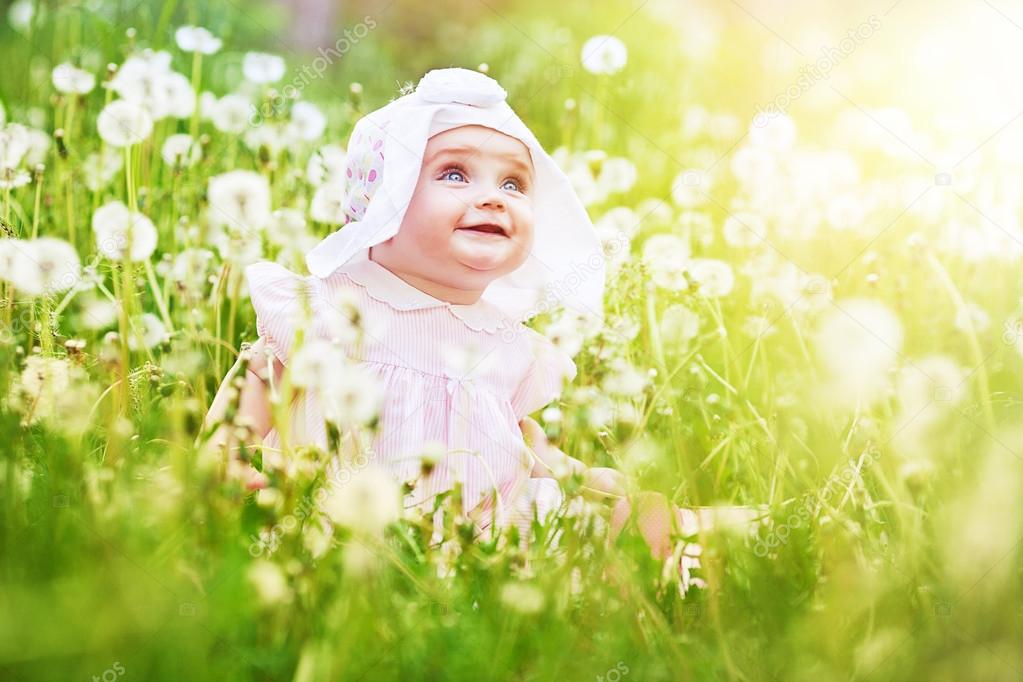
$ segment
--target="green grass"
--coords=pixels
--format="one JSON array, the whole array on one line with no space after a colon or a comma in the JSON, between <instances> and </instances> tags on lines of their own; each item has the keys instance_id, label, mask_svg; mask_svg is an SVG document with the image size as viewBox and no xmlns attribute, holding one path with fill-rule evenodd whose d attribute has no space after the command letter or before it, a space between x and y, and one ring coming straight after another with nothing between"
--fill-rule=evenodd
<instances>
[{"instance_id":1,"label":"green grass","mask_svg":"<svg viewBox=\"0 0 1023 682\"><path fill-rule=\"evenodd\" d=\"M169 50L173 69L192 79L193 60L174 45L173 28L196 22L225 40L223 49L200 63L201 88L222 96L237 88L244 51L257 48L286 57L289 79L316 56L284 43L285 12L266 6L102 2L89 9L54 6L27 33L0 27L0 97L8 120L52 133L65 126L66 154L51 142L40 178L0 195L9 237L51 236L68 241L91 270L82 289L32 298L6 269L0 316L0 675L5 679L568 679L641 680L1018 679L1021 673L1021 388L1019 200L1010 185L1016 169L993 145L981 147L944 183L869 112L898 100L894 89L848 90L871 107L825 99L823 82L791 105L796 141L769 156L771 170L756 174L757 134L747 134L754 103L768 101L794 79L753 66L775 39L748 21L721 25L717 51L701 57L651 7L634 15L612 3L551 10L533 3L454 8L353 5L344 25L373 14L378 26L301 93L328 116L324 137L272 154L198 120L204 158L178 171L159 158L164 138L190 130L191 119L164 119L103 188L89 189L85 159L102 148L95 121L107 94L100 86L71 105L50 84L50 69L71 58L103 81L106 63L121 64L134 46ZM251 169L270 181L273 208L295 208L307 217L309 240L334 229L309 218L308 158L321 144L344 144L355 120L431 68L484 63L547 149L598 150L636 164L637 183L587 207L596 222L616 206L632 208L630 255L607 282L605 328L585 340L575 359L580 372L558 401L563 420L546 424L559 447L588 463L623 468L638 488L661 491L680 506L766 505L770 518L755 533L711 531L699 537L704 588L682 596L634 532L610 544L598 530L569 515L541 533L562 532L557 552L470 541L452 526L446 550L431 548L421 522L402 520L372 543L376 568L362 575L353 537L319 546L309 504L323 472L274 477L275 499L240 493L195 446L207 407L242 342L255 339L254 317L241 283L241 266L218 251L208 219L208 180L229 170ZM674 233L698 256L728 263L736 283L724 296L653 286L658 256L642 256L647 237ZM159 233L151 271L101 257L90 222L95 208L113 200L137 204ZM589 36L613 31L628 46L628 66L609 78L589 74L579 64L579 48ZM54 358L70 383L34 402L21 392L27 359ZM711 169L714 185L692 208L674 202L671 184L686 168ZM765 229L745 247L728 241L724 222L742 211L761 217ZM128 348L144 312L168 319L174 331L148 347ZM606 389L619 361L649 378L643 390L622 396ZM170 266L186 248L209 249L210 261L178 283ZM300 269L302 257L265 230L258 235L262 254ZM840 67L853 76L871 75L860 54L900 54L879 42L865 44ZM692 336L664 327L665 310L684 305L700 322ZM863 212L844 230L828 214L844 196ZM906 104L913 123L933 135L923 154L936 157L945 140ZM125 304L126 317L96 324L103 300ZM300 520L272 551L253 538ZM843 155L858 171L846 181L825 151ZM699 107L719 118L709 128L684 124ZM883 306L881 313L857 313L856 298ZM887 314L897 321L898 340L885 333ZM550 331L559 320L547 314L535 326ZM992 131L977 123L971 137L981 141Z\"/></svg>"}]
</instances>

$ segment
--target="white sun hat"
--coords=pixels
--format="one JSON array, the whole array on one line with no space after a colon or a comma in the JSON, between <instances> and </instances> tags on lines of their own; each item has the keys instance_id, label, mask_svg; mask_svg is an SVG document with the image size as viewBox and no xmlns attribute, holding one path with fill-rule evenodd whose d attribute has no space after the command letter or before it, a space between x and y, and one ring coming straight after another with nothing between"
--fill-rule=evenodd
<instances>
[{"instance_id":1,"label":"white sun hat","mask_svg":"<svg viewBox=\"0 0 1023 682\"><path fill-rule=\"evenodd\" d=\"M505 101L507 92L493 79L479 72L458 67L427 71L413 91L362 117L351 132L346 159L344 209L348 222L313 248L305 257L311 274L324 279L364 250L396 235L417 183L428 138L443 131L466 125L483 125L520 140L530 151L535 173L533 187L534 243L529 256L519 268L489 283L481 298L499 307L507 318L522 321L561 305L602 322L606 263L602 245L590 218L567 177Z\"/></svg>"}]
</instances>

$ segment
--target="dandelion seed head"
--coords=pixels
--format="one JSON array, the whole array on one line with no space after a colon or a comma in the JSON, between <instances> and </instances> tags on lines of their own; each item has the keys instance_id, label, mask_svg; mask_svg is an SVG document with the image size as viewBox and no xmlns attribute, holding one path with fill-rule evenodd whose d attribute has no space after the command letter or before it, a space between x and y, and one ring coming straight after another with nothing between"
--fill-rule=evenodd
<instances>
[{"instance_id":1,"label":"dandelion seed head","mask_svg":"<svg viewBox=\"0 0 1023 682\"><path fill-rule=\"evenodd\" d=\"M590 38L583 44L580 55L580 59L584 68L591 73L599 75L613 75L625 67L628 57L628 51L624 43L618 38L608 35L597 35Z\"/></svg>"}]
</instances>

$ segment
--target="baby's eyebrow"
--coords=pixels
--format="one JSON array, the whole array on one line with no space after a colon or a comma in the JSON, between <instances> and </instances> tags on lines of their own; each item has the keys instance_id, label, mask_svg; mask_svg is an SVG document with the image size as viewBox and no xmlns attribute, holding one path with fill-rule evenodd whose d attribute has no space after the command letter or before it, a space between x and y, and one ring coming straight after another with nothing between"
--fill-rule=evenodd
<instances>
[{"instance_id":1,"label":"baby's eyebrow","mask_svg":"<svg viewBox=\"0 0 1023 682\"><path fill-rule=\"evenodd\" d=\"M477 147L465 145L467 146L456 146L444 148L436 152L425 162L429 164L445 156L456 156L473 155L479 153L486 154L492 156L498 156L513 166L523 171L531 176L533 172L531 166L520 159L520 158L503 154L495 154L483 152Z\"/></svg>"}]
</instances>

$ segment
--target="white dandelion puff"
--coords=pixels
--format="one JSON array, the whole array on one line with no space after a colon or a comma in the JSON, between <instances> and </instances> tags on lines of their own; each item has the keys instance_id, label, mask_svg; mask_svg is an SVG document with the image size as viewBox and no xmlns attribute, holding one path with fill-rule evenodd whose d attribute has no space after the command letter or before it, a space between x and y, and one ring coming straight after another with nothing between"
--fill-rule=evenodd
<instances>
[{"instance_id":1,"label":"white dandelion puff","mask_svg":"<svg viewBox=\"0 0 1023 682\"><path fill-rule=\"evenodd\" d=\"M728 295L734 287L734 274L730 266L724 261L706 258L696 258L690 260L686 266L686 270L697 285L699 294L711 298L718 298Z\"/></svg>"},{"instance_id":2,"label":"white dandelion puff","mask_svg":"<svg viewBox=\"0 0 1023 682\"><path fill-rule=\"evenodd\" d=\"M749 130L750 141L752 145L776 152L783 151L791 148L795 142L796 128L794 121L787 113L776 113L760 125L761 121L756 120L750 125Z\"/></svg>"},{"instance_id":3,"label":"white dandelion puff","mask_svg":"<svg viewBox=\"0 0 1023 682\"><path fill-rule=\"evenodd\" d=\"M728 216L725 221L723 228L723 235L726 243L737 248L749 248L762 243L766 238L766 223L761 215L749 212L741 211Z\"/></svg>"},{"instance_id":4,"label":"white dandelion puff","mask_svg":"<svg viewBox=\"0 0 1023 682\"><path fill-rule=\"evenodd\" d=\"M284 123L275 121L267 121L247 129L244 134L243 141L248 148L255 152L260 152L261 147L265 147L271 156L276 157L287 146L295 142L287 131Z\"/></svg>"},{"instance_id":5,"label":"white dandelion puff","mask_svg":"<svg viewBox=\"0 0 1023 682\"><path fill-rule=\"evenodd\" d=\"M626 158L614 157L603 162L596 182L606 191L610 193L621 193L629 191L634 185L637 179L637 170L634 164Z\"/></svg>"},{"instance_id":6,"label":"white dandelion puff","mask_svg":"<svg viewBox=\"0 0 1023 682\"><path fill-rule=\"evenodd\" d=\"M639 369L622 359L618 359L611 363L611 371L603 381L603 388L610 394L619 396L634 397L643 392L648 383L648 378L645 372Z\"/></svg>"},{"instance_id":7,"label":"white dandelion puff","mask_svg":"<svg viewBox=\"0 0 1023 682\"><path fill-rule=\"evenodd\" d=\"M167 138L161 148L161 156L166 164L173 167L187 167L195 164L202 158L201 146L190 135L181 133L172 135Z\"/></svg>"},{"instance_id":8,"label":"white dandelion puff","mask_svg":"<svg viewBox=\"0 0 1023 682\"><path fill-rule=\"evenodd\" d=\"M170 116L182 118L192 115L196 102L196 96L188 79L170 68L171 56L169 52L146 49L127 58L110 82L109 87L123 99L133 103L149 112L154 121Z\"/></svg>"},{"instance_id":9,"label":"white dandelion puff","mask_svg":"<svg viewBox=\"0 0 1023 682\"><path fill-rule=\"evenodd\" d=\"M11 239L0 240L0 278L7 280L19 291L30 296L51 295L65 291L77 285L81 278L81 267L78 254L70 244L62 240L54 238L40 238L30 241Z\"/></svg>"},{"instance_id":10,"label":"white dandelion puff","mask_svg":"<svg viewBox=\"0 0 1023 682\"><path fill-rule=\"evenodd\" d=\"M327 122L326 118L320 109L309 102L299 101L292 106L291 119L286 128L286 132L289 138L304 141L313 141L319 139L325 131Z\"/></svg>"},{"instance_id":11,"label":"white dandelion puff","mask_svg":"<svg viewBox=\"0 0 1023 682\"><path fill-rule=\"evenodd\" d=\"M27 128L20 124L11 123L0 129L0 171L18 168L30 148L30 140Z\"/></svg>"},{"instance_id":12,"label":"white dandelion puff","mask_svg":"<svg viewBox=\"0 0 1023 682\"><path fill-rule=\"evenodd\" d=\"M608 35L598 35L592 37L585 42L581 50L580 57L583 67L591 73L601 75L611 75L621 70L627 64L628 51L624 43L618 38Z\"/></svg>"},{"instance_id":13,"label":"white dandelion puff","mask_svg":"<svg viewBox=\"0 0 1023 682\"><path fill-rule=\"evenodd\" d=\"M152 349L165 341L167 337L167 330L160 318L152 313L142 313L132 324L134 331L128 335L128 346L133 350L138 350L141 342L141 348Z\"/></svg>"},{"instance_id":14,"label":"white dandelion puff","mask_svg":"<svg viewBox=\"0 0 1023 682\"><path fill-rule=\"evenodd\" d=\"M372 465L356 470L347 483L330 486L328 495L320 502L320 508L333 523L357 533L373 536L381 534L387 526L399 519L401 507L400 492L396 480L388 473Z\"/></svg>"},{"instance_id":15,"label":"white dandelion puff","mask_svg":"<svg viewBox=\"0 0 1023 682\"><path fill-rule=\"evenodd\" d=\"M334 381L333 375L337 368L344 365L347 359L342 349L336 345L322 339L317 338L304 343L293 355L289 365L290 377L293 384L300 388L322 390L330 381Z\"/></svg>"},{"instance_id":16,"label":"white dandelion puff","mask_svg":"<svg viewBox=\"0 0 1023 682\"><path fill-rule=\"evenodd\" d=\"M274 244L283 247L303 241L308 237L307 222L304 215L300 210L292 208L284 208L273 211L266 231L268 239Z\"/></svg>"},{"instance_id":17,"label":"white dandelion puff","mask_svg":"<svg viewBox=\"0 0 1023 682\"><path fill-rule=\"evenodd\" d=\"M315 192L309 208L311 218L318 222L335 225L345 222L344 200L345 196L343 185L337 181L320 186Z\"/></svg>"},{"instance_id":18,"label":"white dandelion puff","mask_svg":"<svg viewBox=\"0 0 1023 682\"><path fill-rule=\"evenodd\" d=\"M77 285L81 279L81 264L78 254L72 245L62 239L47 237L34 239L29 243L34 251L34 265L39 269L39 278L42 283L42 289L40 293L49 294L61 293Z\"/></svg>"},{"instance_id":19,"label":"white dandelion puff","mask_svg":"<svg viewBox=\"0 0 1023 682\"><path fill-rule=\"evenodd\" d=\"M814 337L816 352L828 374L827 395L839 407L871 402L879 397L888 384L889 369L894 365L902 346L903 330L898 318L884 305L876 301L865 299L848 299L838 303L822 317Z\"/></svg>"},{"instance_id":20,"label":"white dandelion puff","mask_svg":"<svg viewBox=\"0 0 1023 682\"><path fill-rule=\"evenodd\" d=\"M246 574L247 579L254 589L260 603L266 606L271 606L282 603L289 603L293 597L292 591L288 583L287 578L280 566L266 559L257 559L248 568Z\"/></svg>"},{"instance_id":21,"label":"white dandelion puff","mask_svg":"<svg viewBox=\"0 0 1023 682\"><path fill-rule=\"evenodd\" d=\"M222 133L237 134L245 130L249 124L249 120L253 110L253 106L250 100L242 95L234 93L224 96L211 105L209 116L215 128Z\"/></svg>"},{"instance_id":22,"label":"white dandelion puff","mask_svg":"<svg viewBox=\"0 0 1023 682\"><path fill-rule=\"evenodd\" d=\"M306 178L313 187L319 187L330 182L341 182L344 176L347 158L346 150L338 144L327 144L315 151L310 157L306 167Z\"/></svg>"},{"instance_id":23,"label":"white dandelion puff","mask_svg":"<svg viewBox=\"0 0 1023 682\"><path fill-rule=\"evenodd\" d=\"M149 218L138 212L132 213L121 201L112 201L98 208L92 218L92 228L95 235L98 249L102 255L112 260L123 260L127 258L133 261L144 261L151 256L157 245L158 236L155 226Z\"/></svg>"},{"instance_id":24,"label":"white dandelion puff","mask_svg":"<svg viewBox=\"0 0 1023 682\"><path fill-rule=\"evenodd\" d=\"M216 229L225 227L243 231L258 231L265 227L271 215L271 192L268 178L256 172L247 170L235 170L210 178L208 188L209 210L209 219L212 226Z\"/></svg>"},{"instance_id":25,"label":"white dandelion puff","mask_svg":"<svg viewBox=\"0 0 1023 682\"><path fill-rule=\"evenodd\" d=\"M376 378L359 366L347 363L339 368L333 368L330 381L326 383L321 392L324 419L340 426L346 426L352 424L367 424L379 415L384 396L382 388Z\"/></svg>"},{"instance_id":26,"label":"white dandelion puff","mask_svg":"<svg viewBox=\"0 0 1023 682\"><path fill-rule=\"evenodd\" d=\"M83 95L89 93L94 89L96 82L95 76L91 73L76 67L68 61L54 68L51 75L52 82L56 90L63 93Z\"/></svg>"},{"instance_id":27,"label":"white dandelion puff","mask_svg":"<svg viewBox=\"0 0 1023 682\"><path fill-rule=\"evenodd\" d=\"M267 84L279 81L285 75L286 67L284 59L276 55L259 52L247 52L243 60L243 73L245 78L256 84Z\"/></svg>"},{"instance_id":28,"label":"white dandelion puff","mask_svg":"<svg viewBox=\"0 0 1023 682\"><path fill-rule=\"evenodd\" d=\"M145 108L126 100L113 100L100 113L97 120L97 128L101 137L106 143L116 147L124 147L142 142L149 137L153 129L153 118Z\"/></svg>"},{"instance_id":29,"label":"white dandelion puff","mask_svg":"<svg viewBox=\"0 0 1023 682\"><path fill-rule=\"evenodd\" d=\"M701 321L698 314L682 304L672 304L663 312L660 326L662 337L684 341L688 341L698 336Z\"/></svg>"},{"instance_id":30,"label":"white dandelion puff","mask_svg":"<svg viewBox=\"0 0 1023 682\"><path fill-rule=\"evenodd\" d=\"M123 168L124 156L116 149L108 147L103 150L102 154L94 152L88 155L82 163L82 168L86 186L93 192L97 192L110 184Z\"/></svg>"},{"instance_id":31,"label":"white dandelion puff","mask_svg":"<svg viewBox=\"0 0 1023 682\"><path fill-rule=\"evenodd\" d=\"M205 290L210 272L210 265L214 259L214 253L206 249L190 248L182 251L176 255L168 274L171 281L175 282L185 294L199 295Z\"/></svg>"},{"instance_id":32,"label":"white dandelion puff","mask_svg":"<svg viewBox=\"0 0 1023 682\"><path fill-rule=\"evenodd\" d=\"M672 180L671 191L672 197L676 204L683 208L692 208L705 202L713 183L711 177L706 171L691 168L681 172Z\"/></svg>"},{"instance_id":33,"label":"white dandelion puff","mask_svg":"<svg viewBox=\"0 0 1023 682\"><path fill-rule=\"evenodd\" d=\"M94 296L89 296L82 301L80 323L84 328L95 331L106 329L114 325L117 321L119 310L119 305L111 300Z\"/></svg>"},{"instance_id":34,"label":"white dandelion puff","mask_svg":"<svg viewBox=\"0 0 1023 682\"><path fill-rule=\"evenodd\" d=\"M683 273L690 256L690 249L688 243L676 235L661 233L650 236L643 244L641 260L647 268L654 283L660 287L672 291L681 291L688 288L688 282L685 278Z\"/></svg>"},{"instance_id":35,"label":"white dandelion puff","mask_svg":"<svg viewBox=\"0 0 1023 682\"><path fill-rule=\"evenodd\" d=\"M222 41L205 28L198 26L181 26L175 32L175 39L179 48L186 52L196 52L207 55L216 53L222 46Z\"/></svg>"},{"instance_id":36,"label":"white dandelion puff","mask_svg":"<svg viewBox=\"0 0 1023 682\"><path fill-rule=\"evenodd\" d=\"M535 614L542 610L545 602L545 596L540 588L530 583L515 581L504 584L501 590L500 597L503 604L508 608L523 614Z\"/></svg>"},{"instance_id":37,"label":"white dandelion puff","mask_svg":"<svg viewBox=\"0 0 1023 682\"><path fill-rule=\"evenodd\" d=\"M163 118L170 116L181 119L190 117L197 106L197 98L189 80L182 74L174 72L166 73L160 84L162 97L160 101L161 107L153 113L156 118Z\"/></svg>"}]
</instances>

